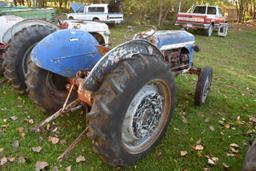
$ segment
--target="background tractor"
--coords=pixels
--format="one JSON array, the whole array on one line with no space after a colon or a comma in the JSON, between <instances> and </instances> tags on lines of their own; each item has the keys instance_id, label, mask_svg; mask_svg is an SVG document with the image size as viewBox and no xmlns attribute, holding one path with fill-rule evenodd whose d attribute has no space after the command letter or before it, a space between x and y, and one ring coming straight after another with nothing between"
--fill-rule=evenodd
<instances>
[{"instance_id":1,"label":"background tractor","mask_svg":"<svg viewBox=\"0 0 256 171\"><path fill-rule=\"evenodd\" d=\"M75 28L81 30L86 31L93 35L100 44L105 46L109 46L109 41L110 33L109 29L107 25L103 23L90 22L82 21L59 21L58 25L43 20L31 19L25 19L12 15L8 15L4 16L0 16L0 74L4 74L4 75L12 85L15 89L22 93L26 93L25 76L27 72L27 64L29 61L30 52L35 45L37 43L50 34L60 29Z\"/></svg>"}]
</instances>

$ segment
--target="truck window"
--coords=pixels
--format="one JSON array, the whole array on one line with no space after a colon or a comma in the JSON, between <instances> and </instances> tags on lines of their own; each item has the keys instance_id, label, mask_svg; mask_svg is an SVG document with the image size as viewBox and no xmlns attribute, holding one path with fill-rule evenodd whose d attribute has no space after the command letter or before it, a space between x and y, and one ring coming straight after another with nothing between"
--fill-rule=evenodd
<instances>
[{"instance_id":1,"label":"truck window","mask_svg":"<svg viewBox=\"0 0 256 171\"><path fill-rule=\"evenodd\" d=\"M77 13L83 13L84 11L84 7L80 7L77 11Z\"/></svg>"},{"instance_id":2,"label":"truck window","mask_svg":"<svg viewBox=\"0 0 256 171\"><path fill-rule=\"evenodd\" d=\"M88 10L88 12L104 12L104 7L89 7Z\"/></svg>"},{"instance_id":3,"label":"truck window","mask_svg":"<svg viewBox=\"0 0 256 171\"><path fill-rule=\"evenodd\" d=\"M221 8L219 8L219 15L222 16L223 16L223 14Z\"/></svg>"},{"instance_id":4,"label":"truck window","mask_svg":"<svg viewBox=\"0 0 256 171\"><path fill-rule=\"evenodd\" d=\"M119 1L115 2L111 1L108 6L108 12L111 13L119 13L121 10L121 1Z\"/></svg>"},{"instance_id":5,"label":"truck window","mask_svg":"<svg viewBox=\"0 0 256 171\"><path fill-rule=\"evenodd\" d=\"M193 12L194 13L205 14L206 12L206 6L196 6Z\"/></svg>"},{"instance_id":6,"label":"truck window","mask_svg":"<svg viewBox=\"0 0 256 171\"><path fill-rule=\"evenodd\" d=\"M208 7L207 14L214 15L216 15L216 7Z\"/></svg>"}]
</instances>

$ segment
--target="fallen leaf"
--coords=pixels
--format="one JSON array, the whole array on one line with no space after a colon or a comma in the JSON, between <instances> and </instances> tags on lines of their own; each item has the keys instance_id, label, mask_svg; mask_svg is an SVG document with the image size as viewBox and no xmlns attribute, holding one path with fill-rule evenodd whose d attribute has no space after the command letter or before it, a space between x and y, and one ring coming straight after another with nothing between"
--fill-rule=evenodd
<instances>
[{"instance_id":1,"label":"fallen leaf","mask_svg":"<svg viewBox=\"0 0 256 171\"><path fill-rule=\"evenodd\" d=\"M230 168L228 167L230 166L225 163L223 163L223 167L227 169Z\"/></svg>"},{"instance_id":2,"label":"fallen leaf","mask_svg":"<svg viewBox=\"0 0 256 171\"><path fill-rule=\"evenodd\" d=\"M239 115L236 119L236 122L239 126L241 124L240 117Z\"/></svg>"},{"instance_id":3,"label":"fallen leaf","mask_svg":"<svg viewBox=\"0 0 256 171\"><path fill-rule=\"evenodd\" d=\"M40 146L36 146L38 147L32 147L32 151L35 152L39 153L42 149L42 147Z\"/></svg>"},{"instance_id":4,"label":"fallen leaf","mask_svg":"<svg viewBox=\"0 0 256 171\"><path fill-rule=\"evenodd\" d=\"M239 145L238 145L234 143L233 143L229 145L231 146L229 147L239 148Z\"/></svg>"},{"instance_id":5,"label":"fallen leaf","mask_svg":"<svg viewBox=\"0 0 256 171\"><path fill-rule=\"evenodd\" d=\"M59 143L59 138L57 137L49 136L48 139L48 141L52 143L52 144L56 144Z\"/></svg>"},{"instance_id":6,"label":"fallen leaf","mask_svg":"<svg viewBox=\"0 0 256 171\"><path fill-rule=\"evenodd\" d=\"M192 148L197 151L202 151L204 148L204 146L199 144L200 145L197 145L193 147Z\"/></svg>"},{"instance_id":7,"label":"fallen leaf","mask_svg":"<svg viewBox=\"0 0 256 171\"><path fill-rule=\"evenodd\" d=\"M22 164L26 163L26 159L22 156L21 156L17 159L18 161L18 163Z\"/></svg>"},{"instance_id":8,"label":"fallen leaf","mask_svg":"<svg viewBox=\"0 0 256 171\"><path fill-rule=\"evenodd\" d=\"M20 145L18 140L15 140L12 144L13 148L18 148L19 146Z\"/></svg>"},{"instance_id":9,"label":"fallen leaf","mask_svg":"<svg viewBox=\"0 0 256 171\"><path fill-rule=\"evenodd\" d=\"M186 151L180 151L180 156L184 157L185 156L189 153Z\"/></svg>"},{"instance_id":10,"label":"fallen leaf","mask_svg":"<svg viewBox=\"0 0 256 171\"><path fill-rule=\"evenodd\" d=\"M230 127L230 124L226 123L225 125L224 123L224 127L227 129L230 129L231 125Z\"/></svg>"},{"instance_id":11,"label":"fallen leaf","mask_svg":"<svg viewBox=\"0 0 256 171\"><path fill-rule=\"evenodd\" d=\"M236 155L231 153L227 153L225 154L229 157L234 157Z\"/></svg>"},{"instance_id":12,"label":"fallen leaf","mask_svg":"<svg viewBox=\"0 0 256 171\"><path fill-rule=\"evenodd\" d=\"M76 160L77 163L85 161L85 157L81 155L77 157Z\"/></svg>"},{"instance_id":13,"label":"fallen leaf","mask_svg":"<svg viewBox=\"0 0 256 171\"><path fill-rule=\"evenodd\" d=\"M48 167L49 166L47 162L43 161L37 161L35 165L35 170L38 171L42 170Z\"/></svg>"},{"instance_id":14,"label":"fallen leaf","mask_svg":"<svg viewBox=\"0 0 256 171\"><path fill-rule=\"evenodd\" d=\"M256 117L250 117L249 121L250 120L252 122L256 123Z\"/></svg>"},{"instance_id":15,"label":"fallen leaf","mask_svg":"<svg viewBox=\"0 0 256 171\"><path fill-rule=\"evenodd\" d=\"M216 165L216 163L217 163L219 159L216 157L210 157L212 158L208 158L208 164L214 166L212 165Z\"/></svg>"},{"instance_id":16,"label":"fallen leaf","mask_svg":"<svg viewBox=\"0 0 256 171\"><path fill-rule=\"evenodd\" d=\"M33 124L34 123L33 119L26 119L26 120L29 124Z\"/></svg>"},{"instance_id":17,"label":"fallen leaf","mask_svg":"<svg viewBox=\"0 0 256 171\"><path fill-rule=\"evenodd\" d=\"M188 121L186 117L182 116L182 121L184 124L188 124Z\"/></svg>"},{"instance_id":18,"label":"fallen leaf","mask_svg":"<svg viewBox=\"0 0 256 171\"><path fill-rule=\"evenodd\" d=\"M196 144L199 145L200 145L202 141L201 138L198 140L197 140Z\"/></svg>"},{"instance_id":19,"label":"fallen leaf","mask_svg":"<svg viewBox=\"0 0 256 171\"><path fill-rule=\"evenodd\" d=\"M7 157L8 161L13 162L15 161L15 157Z\"/></svg>"},{"instance_id":20,"label":"fallen leaf","mask_svg":"<svg viewBox=\"0 0 256 171\"><path fill-rule=\"evenodd\" d=\"M25 136L24 128L23 127L19 127L17 128L16 129L16 130L20 135L23 139Z\"/></svg>"},{"instance_id":21,"label":"fallen leaf","mask_svg":"<svg viewBox=\"0 0 256 171\"><path fill-rule=\"evenodd\" d=\"M215 131L215 130L214 126L210 125L209 128L211 131Z\"/></svg>"},{"instance_id":22,"label":"fallen leaf","mask_svg":"<svg viewBox=\"0 0 256 171\"><path fill-rule=\"evenodd\" d=\"M239 153L239 150L236 149L232 147L230 147L230 150L234 153Z\"/></svg>"},{"instance_id":23,"label":"fallen leaf","mask_svg":"<svg viewBox=\"0 0 256 171\"><path fill-rule=\"evenodd\" d=\"M9 117L14 121L18 119L17 116L11 116L13 117Z\"/></svg>"},{"instance_id":24,"label":"fallen leaf","mask_svg":"<svg viewBox=\"0 0 256 171\"><path fill-rule=\"evenodd\" d=\"M4 157L0 159L0 166L2 166L8 162L7 158L5 157Z\"/></svg>"},{"instance_id":25,"label":"fallen leaf","mask_svg":"<svg viewBox=\"0 0 256 171\"><path fill-rule=\"evenodd\" d=\"M67 169L64 170L68 171L71 171L71 165L65 168Z\"/></svg>"}]
</instances>

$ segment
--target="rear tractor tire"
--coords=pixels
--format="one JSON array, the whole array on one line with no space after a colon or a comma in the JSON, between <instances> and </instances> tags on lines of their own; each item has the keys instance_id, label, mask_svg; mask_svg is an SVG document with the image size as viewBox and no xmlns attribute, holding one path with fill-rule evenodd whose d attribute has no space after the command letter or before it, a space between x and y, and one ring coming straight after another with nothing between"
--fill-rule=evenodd
<instances>
[{"instance_id":1,"label":"rear tractor tire","mask_svg":"<svg viewBox=\"0 0 256 171\"><path fill-rule=\"evenodd\" d=\"M2 76L4 72L3 61L3 52L4 54L3 50L0 50L0 76Z\"/></svg>"},{"instance_id":2,"label":"rear tractor tire","mask_svg":"<svg viewBox=\"0 0 256 171\"><path fill-rule=\"evenodd\" d=\"M13 87L22 93L26 93L25 75L27 71L27 61L28 61L30 57L30 53L35 45L37 43L43 39L43 38L52 33L57 30L56 29L48 26L36 25L32 25L21 30L21 31L14 35L14 36L11 40L3 56L4 64L3 62L4 68L4 74L6 78L10 81Z\"/></svg>"},{"instance_id":3,"label":"rear tractor tire","mask_svg":"<svg viewBox=\"0 0 256 171\"><path fill-rule=\"evenodd\" d=\"M199 76L198 81L196 86L195 97L195 105L199 106L203 105L206 101L209 94L212 82L212 68L208 67L204 67L202 70L200 75Z\"/></svg>"},{"instance_id":4,"label":"rear tractor tire","mask_svg":"<svg viewBox=\"0 0 256 171\"><path fill-rule=\"evenodd\" d=\"M158 144L165 133L174 110L176 98L176 94L174 77L167 64L164 63L160 57L155 57L147 55L137 55L132 58L119 62L118 66L110 73L105 77L104 81L98 90L93 95L94 102L90 113L86 116L88 124L88 136L92 141L94 149L103 159L107 163L114 166L124 166L133 164L152 150Z\"/></svg>"},{"instance_id":5,"label":"rear tractor tire","mask_svg":"<svg viewBox=\"0 0 256 171\"><path fill-rule=\"evenodd\" d=\"M28 93L29 96L35 104L37 104L43 112L52 113L56 112L58 110L62 107L68 94L68 92L66 88L67 83L67 78L64 77L45 70L40 68L30 60L28 63L28 71L26 75L26 81ZM72 93L70 99L70 100L74 100L76 96L75 93Z\"/></svg>"}]
</instances>

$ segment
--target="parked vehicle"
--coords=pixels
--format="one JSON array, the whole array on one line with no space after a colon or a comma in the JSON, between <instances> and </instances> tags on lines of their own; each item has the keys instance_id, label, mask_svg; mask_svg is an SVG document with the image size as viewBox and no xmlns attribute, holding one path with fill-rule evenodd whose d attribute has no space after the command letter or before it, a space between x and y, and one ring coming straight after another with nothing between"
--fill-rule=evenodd
<instances>
[{"instance_id":1,"label":"parked vehicle","mask_svg":"<svg viewBox=\"0 0 256 171\"><path fill-rule=\"evenodd\" d=\"M52 22L56 22L55 10L52 8L32 8L20 6L13 6L6 3L6 5L4 5L0 6L0 16L9 15L13 15L21 17L25 19L38 19L47 21Z\"/></svg>"},{"instance_id":2,"label":"parked vehicle","mask_svg":"<svg viewBox=\"0 0 256 171\"><path fill-rule=\"evenodd\" d=\"M77 139L81 138L83 134L87 134L92 141L95 151L100 154L104 161L113 166L122 166L134 164L138 160L142 158L156 146L164 135L166 131L174 111L176 100L175 75L184 74L194 74L198 75L198 80L195 93L195 104L199 106L206 102L212 82L212 70L210 67L200 68L193 67L193 52L200 50L195 44L195 39L193 35L185 31L157 31L154 27L152 30L136 34L132 40L119 45L111 50L99 45L95 38L90 34L86 32L74 29L68 30L59 30L49 35L35 45L31 52L31 60L28 66L28 71L26 75L26 79L29 95L36 104L47 111L58 111L33 129L37 130L63 113L76 110L82 107L88 111L86 115L87 123L87 127ZM65 152L73 148L80 140L75 140ZM61 155L60 159L65 155Z\"/></svg>"},{"instance_id":3,"label":"parked vehicle","mask_svg":"<svg viewBox=\"0 0 256 171\"><path fill-rule=\"evenodd\" d=\"M72 29L72 28L81 30L86 31L90 33L96 38L99 43L100 44L106 46L110 46L109 37L110 39L110 31L108 25L107 25L103 23L94 22L90 21L76 20L66 20L63 22L68 24L68 29Z\"/></svg>"},{"instance_id":4,"label":"parked vehicle","mask_svg":"<svg viewBox=\"0 0 256 171\"><path fill-rule=\"evenodd\" d=\"M25 76L27 72L27 64L29 61L30 53L34 45L50 34L61 28L61 29L74 28L86 31L93 35L100 44L105 46L109 46L109 39L110 33L109 29L107 25L103 23L88 22L70 21L64 22L60 22L58 26L48 22L41 20L24 20L23 18L15 16L0 16L0 50L1 54L0 59L0 74L4 74L4 75L9 81L15 89L22 93L26 93Z\"/></svg>"},{"instance_id":5,"label":"parked vehicle","mask_svg":"<svg viewBox=\"0 0 256 171\"><path fill-rule=\"evenodd\" d=\"M192 7L187 13L178 12L177 16L176 25L178 25L186 29L201 29L206 31L206 36L210 36L212 35L214 30L219 30L221 26L225 25L226 26L227 21L225 15L224 17L221 11L221 9L217 6L200 5Z\"/></svg>"},{"instance_id":6,"label":"parked vehicle","mask_svg":"<svg viewBox=\"0 0 256 171\"><path fill-rule=\"evenodd\" d=\"M74 12L74 13L67 14L67 19L72 20L81 20L94 21L108 23L119 24L123 22L123 15L118 8L110 8L112 7L108 4L92 4L86 5L75 3L70 5Z\"/></svg>"}]
</instances>

